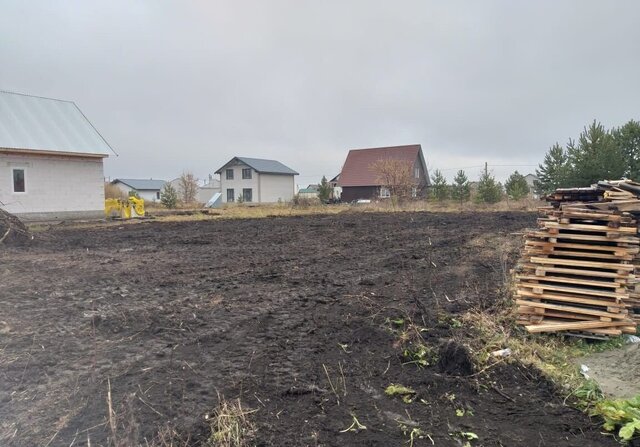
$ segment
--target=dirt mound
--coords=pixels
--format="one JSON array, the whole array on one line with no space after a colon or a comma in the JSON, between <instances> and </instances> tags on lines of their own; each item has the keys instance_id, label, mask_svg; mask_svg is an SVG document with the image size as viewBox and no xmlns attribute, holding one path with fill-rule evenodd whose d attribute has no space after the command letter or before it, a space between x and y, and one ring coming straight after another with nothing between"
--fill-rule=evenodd
<instances>
[{"instance_id":1,"label":"dirt mound","mask_svg":"<svg viewBox=\"0 0 640 447\"><path fill-rule=\"evenodd\" d=\"M20 219L4 210L0 209L0 244L11 246L20 246L25 244L32 240L32 236Z\"/></svg>"},{"instance_id":2,"label":"dirt mound","mask_svg":"<svg viewBox=\"0 0 640 447\"><path fill-rule=\"evenodd\" d=\"M589 368L588 375L596 381L606 396L614 398L633 398L640 393L640 370L637 368L629 368L621 367L621 365L636 365L640 364L640 344L631 344L618 349L611 350L576 359L576 363L585 365Z\"/></svg>"},{"instance_id":3,"label":"dirt mound","mask_svg":"<svg viewBox=\"0 0 640 447\"><path fill-rule=\"evenodd\" d=\"M453 340L450 340L440 346L439 353L438 367L441 372L451 375L468 376L474 372L473 362L471 361L469 350L463 345Z\"/></svg>"}]
</instances>

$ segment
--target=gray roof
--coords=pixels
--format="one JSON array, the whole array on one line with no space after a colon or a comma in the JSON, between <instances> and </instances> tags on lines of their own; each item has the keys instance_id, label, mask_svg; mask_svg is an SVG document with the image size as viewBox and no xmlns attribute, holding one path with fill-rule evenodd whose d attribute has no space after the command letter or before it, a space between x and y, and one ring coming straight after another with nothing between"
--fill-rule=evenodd
<instances>
[{"instance_id":1,"label":"gray roof","mask_svg":"<svg viewBox=\"0 0 640 447\"><path fill-rule=\"evenodd\" d=\"M0 90L0 148L7 149L57 152L106 156L114 152L106 141L93 126L73 102L14 93Z\"/></svg>"},{"instance_id":2,"label":"gray roof","mask_svg":"<svg viewBox=\"0 0 640 447\"><path fill-rule=\"evenodd\" d=\"M215 172L217 173L221 173L223 168L235 160L242 162L260 173L278 174L297 175L299 173L295 171L276 160L263 159L243 157L235 157Z\"/></svg>"},{"instance_id":3,"label":"gray roof","mask_svg":"<svg viewBox=\"0 0 640 447\"><path fill-rule=\"evenodd\" d=\"M128 186L134 190L161 190L166 182L164 180L148 179L119 179L115 179L110 183L115 183L119 182L124 184Z\"/></svg>"}]
</instances>

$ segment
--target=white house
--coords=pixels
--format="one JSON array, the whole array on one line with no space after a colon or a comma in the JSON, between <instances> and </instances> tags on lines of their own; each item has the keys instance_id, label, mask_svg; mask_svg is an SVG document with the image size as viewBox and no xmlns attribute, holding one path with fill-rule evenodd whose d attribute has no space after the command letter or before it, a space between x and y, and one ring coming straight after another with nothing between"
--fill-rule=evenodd
<instances>
[{"instance_id":1,"label":"white house","mask_svg":"<svg viewBox=\"0 0 640 447\"><path fill-rule=\"evenodd\" d=\"M104 217L104 183L103 160L114 151L73 102L9 92L0 91L0 207L26 220L47 220Z\"/></svg>"},{"instance_id":2,"label":"white house","mask_svg":"<svg viewBox=\"0 0 640 447\"><path fill-rule=\"evenodd\" d=\"M150 179L123 179L117 178L110 183L117 186L126 196L131 190L137 193L139 197L145 200L145 202L156 202L160 200L161 196L161 192L166 182L164 180Z\"/></svg>"},{"instance_id":3,"label":"white house","mask_svg":"<svg viewBox=\"0 0 640 447\"><path fill-rule=\"evenodd\" d=\"M243 157L235 157L228 162L215 172L220 175L220 181L223 203L237 202L239 197L246 203L270 203L291 201L295 194L295 176L299 173L277 161Z\"/></svg>"},{"instance_id":4,"label":"white house","mask_svg":"<svg viewBox=\"0 0 640 447\"><path fill-rule=\"evenodd\" d=\"M203 185L198 188L197 195L196 197L198 202L202 203L206 203L217 193L221 193L221 184L219 180L212 177L212 175L209 175L208 181Z\"/></svg>"}]
</instances>

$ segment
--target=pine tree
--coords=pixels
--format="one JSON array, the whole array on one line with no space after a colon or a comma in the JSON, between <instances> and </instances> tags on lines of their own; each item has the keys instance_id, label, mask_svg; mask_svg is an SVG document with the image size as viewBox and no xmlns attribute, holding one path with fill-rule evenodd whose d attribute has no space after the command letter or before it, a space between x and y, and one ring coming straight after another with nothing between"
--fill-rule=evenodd
<instances>
[{"instance_id":1,"label":"pine tree","mask_svg":"<svg viewBox=\"0 0 640 447\"><path fill-rule=\"evenodd\" d=\"M508 179L505 184L506 193L510 199L515 200L519 200L527 196L529 192L529 187L524 176L522 175L516 170Z\"/></svg>"},{"instance_id":2,"label":"pine tree","mask_svg":"<svg viewBox=\"0 0 640 447\"><path fill-rule=\"evenodd\" d=\"M623 126L612 131L612 135L616 145L623 155L625 159L626 168L624 176L635 181L640 181L640 122L631 120Z\"/></svg>"},{"instance_id":3,"label":"pine tree","mask_svg":"<svg viewBox=\"0 0 640 447\"><path fill-rule=\"evenodd\" d=\"M478 185L476 201L480 203L496 203L500 201L502 197L502 187L500 183L496 182L495 177L488 172L486 165L485 164L485 169L480 178Z\"/></svg>"},{"instance_id":4,"label":"pine tree","mask_svg":"<svg viewBox=\"0 0 640 447\"><path fill-rule=\"evenodd\" d=\"M459 170L455 177L451 188L451 192L452 198L458 201L463 202L469 200L470 196L470 184L466 175L463 170Z\"/></svg>"},{"instance_id":5,"label":"pine tree","mask_svg":"<svg viewBox=\"0 0 640 447\"><path fill-rule=\"evenodd\" d=\"M318 197L320 201L324 203L328 202L331 196L332 191L332 187L330 183L327 181L326 176L323 176L320 183L318 191Z\"/></svg>"},{"instance_id":6,"label":"pine tree","mask_svg":"<svg viewBox=\"0 0 640 447\"><path fill-rule=\"evenodd\" d=\"M443 201L447 199L449 194L449 188L447 184L446 179L440 170L436 169L433 173L431 177L432 181L431 186L431 191L434 198L438 201Z\"/></svg>"},{"instance_id":7,"label":"pine tree","mask_svg":"<svg viewBox=\"0 0 640 447\"><path fill-rule=\"evenodd\" d=\"M178 200L177 193L174 187L169 183L165 183L162 191L160 200L162 205L169 209L175 208Z\"/></svg>"},{"instance_id":8,"label":"pine tree","mask_svg":"<svg viewBox=\"0 0 640 447\"><path fill-rule=\"evenodd\" d=\"M570 141L567 147L571 172L569 178L573 187L588 186L600 180L621 178L624 174L626 169L624 154L615 141L611 133L606 130L603 125L595 121L590 126L585 128L578 138L578 142Z\"/></svg>"},{"instance_id":9,"label":"pine tree","mask_svg":"<svg viewBox=\"0 0 640 447\"><path fill-rule=\"evenodd\" d=\"M551 193L557 188L571 186L568 184L569 170L568 157L566 152L563 147L556 143L550 148L545 157L543 162L536 171L536 176L539 179L534 182L535 192L541 196Z\"/></svg>"}]
</instances>

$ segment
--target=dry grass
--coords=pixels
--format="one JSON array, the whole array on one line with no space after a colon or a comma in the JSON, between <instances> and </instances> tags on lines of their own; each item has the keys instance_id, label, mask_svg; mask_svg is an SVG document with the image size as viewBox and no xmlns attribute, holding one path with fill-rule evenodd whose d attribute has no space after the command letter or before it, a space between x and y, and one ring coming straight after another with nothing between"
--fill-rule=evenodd
<instances>
[{"instance_id":1,"label":"dry grass","mask_svg":"<svg viewBox=\"0 0 640 447\"><path fill-rule=\"evenodd\" d=\"M118 199L126 199L127 196L128 195L124 192L117 186L108 182L105 182L104 187L105 198L107 199L111 198Z\"/></svg>"},{"instance_id":2,"label":"dry grass","mask_svg":"<svg viewBox=\"0 0 640 447\"><path fill-rule=\"evenodd\" d=\"M213 414L208 418L211 429L211 435L206 445L208 447L243 447L251 445L255 435L256 429L249 416L258 410L244 409L239 398L229 401L219 395L219 403Z\"/></svg>"}]
</instances>

